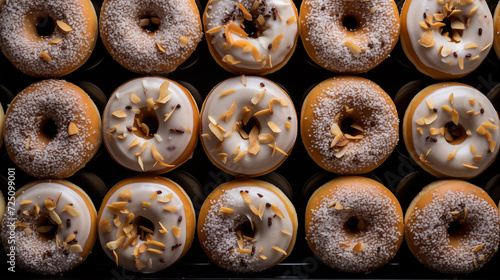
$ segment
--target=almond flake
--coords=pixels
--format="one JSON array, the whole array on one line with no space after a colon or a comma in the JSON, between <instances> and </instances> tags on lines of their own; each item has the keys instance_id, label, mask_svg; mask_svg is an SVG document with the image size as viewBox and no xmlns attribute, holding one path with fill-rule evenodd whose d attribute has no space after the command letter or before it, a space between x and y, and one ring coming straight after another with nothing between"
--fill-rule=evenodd
<instances>
[{"instance_id":1,"label":"almond flake","mask_svg":"<svg viewBox=\"0 0 500 280\"><path fill-rule=\"evenodd\" d=\"M137 104L141 102L141 100L136 94L132 93L131 95L130 93L130 101L135 104Z\"/></svg>"},{"instance_id":2,"label":"almond flake","mask_svg":"<svg viewBox=\"0 0 500 280\"><path fill-rule=\"evenodd\" d=\"M438 115L437 113L433 113L432 115L426 115L423 119L425 124L427 125L431 124L437 119Z\"/></svg>"},{"instance_id":3,"label":"almond flake","mask_svg":"<svg viewBox=\"0 0 500 280\"><path fill-rule=\"evenodd\" d=\"M238 6L242 12L245 19L245 20L250 21L254 20L253 19L252 15L251 15L245 7L240 3L238 3Z\"/></svg>"},{"instance_id":4,"label":"almond flake","mask_svg":"<svg viewBox=\"0 0 500 280\"><path fill-rule=\"evenodd\" d=\"M220 153L217 155L220 160L225 164L227 162L228 154L226 153Z\"/></svg>"},{"instance_id":5,"label":"almond flake","mask_svg":"<svg viewBox=\"0 0 500 280\"><path fill-rule=\"evenodd\" d=\"M478 47L478 44L476 43L467 43L464 47L464 49L473 49Z\"/></svg>"},{"instance_id":6,"label":"almond flake","mask_svg":"<svg viewBox=\"0 0 500 280\"><path fill-rule=\"evenodd\" d=\"M221 207L220 210L221 213L226 214L234 214L235 211L233 209L225 207Z\"/></svg>"},{"instance_id":7,"label":"almond flake","mask_svg":"<svg viewBox=\"0 0 500 280\"><path fill-rule=\"evenodd\" d=\"M49 41L48 44L56 44L60 43L63 39L64 38L56 38L56 39Z\"/></svg>"},{"instance_id":8,"label":"almond flake","mask_svg":"<svg viewBox=\"0 0 500 280\"><path fill-rule=\"evenodd\" d=\"M104 233L108 233L111 232L111 224L108 218L103 218L99 223L99 225L101 229Z\"/></svg>"},{"instance_id":9,"label":"almond flake","mask_svg":"<svg viewBox=\"0 0 500 280\"><path fill-rule=\"evenodd\" d=\"M67 212L70 216L75 217L79 217L80 215L80 213L71 205L65 205L63 210L60 211L63 212Z\"/></svg>"},{"instance_id":10,"label":"almond flake","mask_svg":"<svg viewBox=\"0 0 500 280\"><path fill-rule=\"evenodd\" d=\"M41 52L39 56L40 57L44 59L45 61L50 62L52 60L48 53L44 52Z\"/></svg>"},{"instance_id":11,"label":"almond flake","mask_svg":"<svg viewBox=\"0 0 500 280\"><path fill-rule=\"evenodd\" d=\"M58 20L56 20L56 23L59 28L65 32L71 32L73 29L67 24L62 21Z\"/></svg>"},{"instance_id":12,"label":"almond flake","mask_svg":"<svg viewBox=\"0 0 500 280\"><path fill-rule=\"evenodd\" d=\"M453 111L453 107L452 109L449 105L443 105L442 108L443 109L446 111L451 112Z\"/></svg>"},{"instance_id":13,"label":"almond flake","mask_svg":"<svg viewBox=\"0 0 500 280\"><path fill-rule=\"evenodd\" d=\"M286 257L287 253L287 252L277 246L272 246L272 250L273 249L285 255Z\"/></svg>"},{"instance_id":14,"label":"almond flake","mask_svg":"<svg viewBox=\"0 0 500 280\"><path fill-rule=\"evenodd\" d=\"M173 206L167 206L163 207L164 210L171 213L176 213L177 211L177 207Z\"/></svg>"},{"instance_id":15,"label":"almond flake","mask_svg":"<svg viewBox=\"0 0 500 280\"><path fill-rule=\"evenodd\" d=\"M472 251L475 252L479 251L486 245L484 244L480 244L476 246L475 246Z\"/></svg>"},{"instance_id":16,"label":"almond flake","mask_svg":"<svg viewBox=\"0 0 500 280\"><path fill-rule=\"evenodd\" d=\"M216 32L222 29L222 26L218 26L218 27L213 28L207 31L206 30L206 34L211 34Z\"/></svg>"},{"instance_id":17,"label":"almond flake","mask_svg":"<svg viewBox=\"0 0 500 280\"><path fill-rule=\"evenodd\" d=\"M222 59L222 61L229 64L234 65L240 64L243 61L239 61L235 60L233 56L229 54L226 54Z\"/></svg>"},{"instance_id":18,"label":"almond flake","mask_svg":"<svg viewBox=\"0 0 500 280\"><path fill-rule=\"evenodd\" d=\"M281 129L275 124L271 121L267 121L269 122L267 123L270 129L275 133L280 133L281 131Z\"/></svg>"},{"instance_id":19,"label":"almond flake","mask_svg":"<svg viewBox=\"0 0 500 280\"><path fill-rule=\"evenodd\" d=\"M106 247L110 250L116 250L122 243L126 237L124 236L121 237L116 240L112 241L111 241L106 244Z\"/></svg>"},{"instance_id":20,"label":"almond flake","mask_svg":"<svg viewBox=\"0 0 500 280\"><path fill-rule=\"evenodd\" d=\"M468 164L464 163L463 166L467 168L474 169L479 169L477 168L479 167Z\"/></svg>"},{"instance_id":21,"label":"almond flake","mask_svg":"<svg viewBox=\"0 0 500 280\"><path fill-rule=\"evenodd\" d=\"M279 208L279 207L273 204L271 205L271 209L273 212L274 213L279 217L282 219L286 219L285 218L283 214Z\"/></svg>"},{"instance_id":22,"label":"almond flake","mask_svg":"<svg viewBox=\"0 0 500 280\"><path fill-rule=\"evenodd\" d=\"M269 134L260 134L258 137L259 142L263 144L271 143L275 141L275 137L273 135Z\"/></svg>"},{"instance_id":23,"label":"almond flake","mask_svg":"<svg viewBox=\"0 0 500 280\"><path fill-rule=\"evenodd\" d=\"M434 31L430 29L429 29L425 31L421 38L421 39L418 40L418 43L427 48L432 47L435 45L435 41L433 39Z\"/></svg>"},{"instance_id":24,"label":"almond flake","mask_svg":"<svg viewBox=\"0 0 500 280\"><path fill-rule=\"evenodd\" d=\"M75 123L71 122L70 121L68 128L68 135L70 136L78 134L79 131L78 128Z\"/></svg>"},{"instance_id":25,"label":"almond flake","mask_svg":"<svg viewBox=\"0 0 500 280\"><path fill-rule=\"evenodd\" d=\"M179 39L179 43L181 47L185 47L190 41L189 39L183 36L180 36Z\"/></svg>"},{"instance_id":26,"label":"almond flake","mask_svg":"<svg viewBox=\"0 0 500 280\"><path fill-rule=\"evenodd\" d=\"M121 111L116 111L112 113L112 115L118 118L123 118L127 117L127 114L125 112Z\"/></svg>"},{"instance_id":27,"label":"almond flake","mask_svg":"<svg viewBox=\"0 0 500 280\"><path fill-rule=\"evenodd\" d=\"M180 237L182 231L181 228L174 226L172 226L172 231L175 237L178 238Z\"/></svg>"},{"instance_id":28,"label":"almond flake","mask_svg":"<svg viewBox=\"0 0 500 280\"><path fill-rule=\"evenodd\" d=\"M249 195L244 191L240 191L240 194L242 198L247 205L250 205L251 203L251 199Z\"/></svg>"},{"instance_id":29,"label":"almond flake","mask_svg":"<svg viewBox=\"0 0 500 280\"><path fill-rule=\"evenodd\" d=\"M447 159L448 161L453 159L455 157L458 150L458 149L459 148L455 147L452 153L448 155Z\"/></svg>"},{"instance_id":30,"label":"almond flake","mask_svg":"<svg viewBox=\"0 0 500 280\"><path fill-rule=\"evenodd\" d=\"M452 115L452 120L455 125L458 125L459 123L459 116L458 112L454 109L453 108Z\"/></svg>"},{"instance_id":31,"label":"almond flake","mask_svg":"<svg viewBox=\"0 0 500 280\"><path fill-rule=\"evenodd\" d=\"M69 252L72 253L79 253L83 252L83 248L78 244L74 244L76 245L71 245L69 249Z\"/></svg>"},{"instance_id":32,"label":"almond flake","mask_svg":"<svg viewBox=\"0 0 500 280\"><path fill-rule=\"evenodd\" d=\"M460 69L463 70L464 68L464 60L462 57L458 59L458 64Z\"/></svg>"},{"instance_id":33,"label":"almond flake","mask_svg":"<svg viewBox=\"0 0 500 280\"><path fill-rule=\"evenodd\" d=\"M173 196L173 193L170 193L162 197L157 199L158 202L163 203L168 203L172 200Z\"/></svg>"},{"instance_id":34,"label":"almond flake","mask_svg":"<svg viewBox=\"0 0 500 280\"><path fill-rule=\"evenodd\" d=\"M361 50L359 46L349 40L348 40L343 43L343 44L347 46L352 53L357 56L360 54Z\"/></svg>"},{"instance_id":35,"label":"almond flake","mask_svg":"<svg viewBox=\"0 0 500 280\"><path fill-rule=\"evenodd\" d=\"M276 51L276 50L281 42L281 41L283 38L283 34L280 34L276 36L271 43L272 47L271 49L272 51Z\"/></svg>"},{"instance_id":36,"label":"almond flake","mask_svg":"<svg viewBox=\"0 0 500 280\"><path fill-rule=\"evenodd\" d=\"M287 19L286 22L287 24L291 24L296 22L297 20L296 16L294 14L293 16Z\"/></svg>"},{"instance_id":37,"label":"almond flake","mask_svg":"<svg viewBox=\"0 0 500 280\"><path fill-rule=\"evenodd\" d=\"M426 102L430 110L433 110L434 109L433 100L426 100Z\"/></svg>"},{"instance_id":38,"label":"almond flake","mask_svg":"<svg viewBox=\"0 0 500 280\"><path fill-rule=\"evenodd\" d=\"M357 252L361 252L362 251L366 248L366 244L364 243L358 243L358 244L354 246L353 251Z\"/></svg>"},{"instance_id":39,"label":"almond flake","mask_svg":"<svg viewBox=\"0 0 500 280\"><path fill-rule=\"evenodd\" d=\"M158 49L159 50L163 53L167 52L166 51L166 50L161 44L157 42L156 45Z\"/></svg>"}]
</instances>

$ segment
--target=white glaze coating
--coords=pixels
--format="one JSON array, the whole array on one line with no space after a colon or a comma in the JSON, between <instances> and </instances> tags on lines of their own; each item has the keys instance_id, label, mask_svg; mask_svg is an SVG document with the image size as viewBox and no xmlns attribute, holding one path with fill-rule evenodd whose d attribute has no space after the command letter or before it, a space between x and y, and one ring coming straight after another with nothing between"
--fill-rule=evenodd
<instances>
[{"instance_id":1,"label":"white glaze coating","mask_svg":"<svg viewBox=\"0 0 500 280\"><path fill-rule=\"evenodd\" d=\"M144 244L148 241L137 238L137 244L134 243L123 250L123 246L132 235L125 237L120 246L115 251L118 257L118 264L128 270L137 272L148 273L159 271L175 263L182 255L186 242L186 219L180 218L185 216L185 211L194 211L191 205L185 206L182 202L180 197L170 188L162 184L147 182L138 182L125 185L117 189L101 206L103 209L99 217L99 222L106 218L111 222L111 231L106 233L100 225L98 232L101 245L108 256L113 260L115 260L114 252L107 247L107 243L117 240L119 237L124 236L123 228L127 221L129 213L123 213L119 215L119 220L122 225L118 227L113 222L115 215L106 205L111 205L115 202L128 201L118 197L122 190L130 189L132 195L125 208L130 213L134 214L134 219L129 223L133 224L138 217L142 217L147 219L153 223L154 227L153 240L160 242L166 246L163 250L160 246L152 244ZM133 255L134 250L143 244L147 245L147 249L157 249L163 253L159 254L146 250L137 257L146 266L140 270L136 266L136 259ZM172 200L166 204L157 200L168 195L172 195ZM181 229L180 236L176 238L171 227L176 226ZM178 210L173 213L167 211L162 208L166 206L172 206ZM152 203L150 207L146 207L142 206L142 202ZM168 232L160 233L161 229L160 222ZM156 199L150 199L154 193L158 194ZM133 229L132 232L137 231Z\"/></svg>"},{"instance_id":2,"label":"white glaze coating","mask_svg":"<svg viewBox=\"0 0 500 280\"><path fill-rule=\"evenodd\" d=\"M91 212L83 199L77 192L58 182L41 181L26 189L19 190L16 195L13 216L8 212L4 217L2 227L2 238L5 248L10 248L11 245L7 244L10 231L9 224L23 221L32 232L27 233L23 226L18 226L15 231L16 237L16 264L25 270L41 274L49 274L53 275L67 271L83 261L79 254L69 252L70 246L79 245L84 249L91 233L92 217L95 221L95 208ZM60 218L61 222L56 234L59 240L59 247L57 247L56 238L46 239L37 231L38 225L37 220L48 216L49 212L45 206L45 201L49 198L58 203L54 211ZM71 216L67 211L63 211L68 204L81 214L77 217ZM70 242L65 252L63 243L73 233L77 242ZM35 218L34 213L35 204L40 208L40 213ZM24 201L33 201L30 203L21 205ZM27 217L23 211L27 211L31 214ZM45 226L51 224L51 222L41 224Z\"/></svg>"},{"instance_id":3,"label":"white glaze coating","mask_svg":"<svg viewBox=\"0 0 500 280\"><path fill-rule=\"evenodd\" d=\"M497 112L485 95L473 88L466 86L451 86L438 89L428 95L417 107L411 119L413 144L417 155L426 155L427 166L447 176L461 178L474 177L480 174L490 163L495 158L499 148L499 142L500 133L498 129L485 129L491 133L492 139L496 142L494 151L490 153L490 143L485 136L481 135L476 131L484 122L489 123L498 127L499 123ZM456 110L459 115L459 124L463 126L465 131L470 130L471 135L466 138L464 142L458 145L453 145L448 142L442 134L435 135L431 135L430 129L433 128L439 129L452 121L452 112L449 112L442 108L445 104ZM436 120L428 125L417 125L417 120L434 113L427 104L427 100L432 100L434 107L438 110ZM456 156L450 160L446 160L451 153L457 148ZM477 155L481 155L482 159L475 163L473 159ZM478 167L478 169L466 168L463 163ZM435 138L438 142L427 141L428 136ZM477 151L474 155L471 151L471 145L473 144ZM423 131L422 135L417 131L417 127L421 127ZM450 101L450 96L453 92L453 105ZM474 107L471 103L470 98L475 100ZM474 114L466 113L473 110ZM480 114L482 108L485 112ZM430 153L426 153L431 149Z\"/></svg>"},{"instance_id":4,"label":"white glaze coating","mask_svg":"<svg viewBox=\"0 0 500 280\"><path fill-rule=\"evenodd\" d=\"M212 39L212 45L215 50L222 58L229 54L237 61L242 61L236 65L244 74L246 69L251 69L256 70L264 68L272 68L272 66L282 63L294 48L297 38L298 27L295 6L291 0L273 0L261 1L259 12L265 16L265 24L269 27L257 38L246 36L242 36L232 33L233 41L243 40L249 42L260 54L259 59L255 59L251 51L243 51L243 47L233 46L226 49L227 39L223 37L226 30L231 23L233 23L239 26L242 20L246 26L252 23L244 21L241 9L237 6L240 1L248 12L252 11L255 0L211 0L207 7L206 14L206 26L205 31L222 26L220 30L210 34L216 39ZM283 35L281 42L274 51L268 47L279 34ZM274 15L273 8L279 13L279 16ZM233 15L237 15L234 20L228 19ZM271 58L271 63L269 63L269 55ZM286 22L290 19L289 23Z\"/></svg>"},{"instance_id":5,"label":"white glaze coating","mask_svg":"<svg viewBox=\"0 0 500 280\"><path fill-rule=\"evenodd\" d=\"M159 77L146 77L131 80L117 88L108 101L103 118L103 132L110 132L116 125L121 124L109 137L109 133L104 138L107 150L116 161L126 168L136 171L155 171L166 168L158 163L153 167L157 161L152 154L152 145L164 158L164 163L169 164L178 159L184 152L193 136L191 132L195 131L193 119L193 112L198 108L193 108L190 101L192 97L187 95L180 86L167 79ZM154 111L158 119L158 129L154 138L146 139L138 136L127 128L132 128L136 122L134 110L143 108L147 108L147 101L150 97L159 107ZM165 81L169 81L168 94L172 94L172 98L166 103L162 105L158 103L160 87ZM141 148L146 142L147 146L140 155L144 169L139 165L137 153L141 152ZM123 118L118 118L112 114L117 111L123 111L128 115ZM132 93L140 98L140 102L134 104L131 100ZM165 116L171 112L179 103L179 106L165 123ZM135 141L139 141L137 145L129 147ZM176 131L170 128L180 129L184 132ZM122 135L126 139L118 139Z\"/></svg>"},{"instance_id":6,"label":"white glaze coating","mask_svg":"<svg viewBox=\"0 0 500 280\"><path fill-rule=\"evenodd\" d=\"M208 212L201 230L206 236L207 240L201 244L212 254L212 258L217 260L218 265L228 270L236 272L254 272L268 269L275 265L283 258L284 254L272 248L273 245L285 251L289 248L293 239L294 227L290 216L283 201L274 193L268 189L254 186L234 188L226 191L212 205ZM252 241L244 239L243 247L239 246L238 226L246 221L253 221L255 234ZM261 220L249 207L242 198L241 191L246 192L250 198L254 207L258 210L261 203L264 210ZM265 207L267 203L277 206L283 214L284 219L277 217L270 207ZM220 212L221 207L229 208L234 210L234 214L226 215ZM236 251L240 249L250 249L253 253L241 253ZM285 234L282 230L285 230L292 235Z\"/></svg>"},{"instance_id":7,"label":"white glaze coating","mask_svg":"<svg viewBox=\"0 0 500 280\"><path fill-rule=\"evenodd\" d=\"M279 165L287 156L277 151L273 153L273 149L267 145L276 143L277 148L289 154L294 145L296 139L298 122L294 106L288 95L278 86L269 80L258 77L248 77L242 76L227 79L215 87L205 101L201 114L201 128L202 142L208 155L217 165L233 174L253 176L269 172ZM260 149L256 155L246 153L241 160L234 162L238 154L249 149L250 143L249 139L244 139L238 131L231 132L237 121L241 122L243 118L243 109L246 105L250 108L252 115L259 111L269 109L269 102L273 99L282 99L286 101L286 107L278 102L273 102L273 114L265 114L254 117L260 125L259 135L270 134L276 139L271 142L260 141ZM226 132L222 147L217 149L221 142L213 133L209 127L210 122L209 116L213 117ZM221 120L220 116L229 111L233 103L236 103L236 108L232 117L229 121ZM268 125L269 120L278 126L281 132L275 134ZM260 94L265 90L264 94L257 104L253 105L251 101L254 96ZM227 154L228 158L225 164L218 154ZM229 90L236 90L236 92L226 95L219 94ZM286 122L290 122L290 128L286 128ZM233 154L239 147L239 153Z\"/></svg>"},{"instance_id":8,"label":"white glaze coating","mask_svg":"<svg viewBox=\"0 0 500 280\"><path fill-rule=\"evenodd\" d=\"M472 71L478 67L487 56L492 46L493 38L493 19L486 0L477 0L470 4L462 5L457 3L468 1L455 1L458 9L463 11L453 16L465 24L466 24L470 11L477 6L477 10L471 18L469 27L466 27L463 33L461 42L457 43L453 42L449 42L445 36L440 36L440 28L432 27L431 30L434 30L434 37L435 45L431 47L424 47L418 42L421 38L425 31L418 23L425 21L423 15L425 13L432 16L438 11L443 12L443 5L439 4L437 0L416 0L411 1L407 17L407 29L412 47L419 59L425 66L438 71L442 73L454 75L463 75ZM470 49L465 48L468 43L476 43L478 47ZM442 56L443 52L447 47L453 51L445 57ZM459 59L464 58L464 64L463 71L459 66ZM443 46L440 56L439 50ZM482 31L478 32L481 27ZM434 23L438 22L434 19Z\"/></svg>"},{"instance_id":9,"label":"white glaze coating","mask_svg":"<svg viewBox=\"0 0 500 280\"><path fill-rule=\"evenodd\" d=\"M20 70L30 75L48 77L58 77L66 74L63 70L68 69L72 72L85 62L92 52L96 43L98 34L97 29L97 17L90 0L62 0L54 1L44 0L40 1L28 0L10 0L2 7L1 20L4 24L0 25L0 45L4 54ZM44 11L39 14L45 13L55 21L61 20L72 28L72 32L65 32L56 26L53 33L47 37L40 37L36 32L34 11ZM40 57L41 52L47 53L52 59L48 62ZM48 43L60 37L64 40L56 44ZM95 25L95 30L88 31L90 25ZM93 10L84 12L88 6ZM81 3L88 2L86 7ZM87 15L90 11L92 16Z\"/></svg>"}]
</instances>

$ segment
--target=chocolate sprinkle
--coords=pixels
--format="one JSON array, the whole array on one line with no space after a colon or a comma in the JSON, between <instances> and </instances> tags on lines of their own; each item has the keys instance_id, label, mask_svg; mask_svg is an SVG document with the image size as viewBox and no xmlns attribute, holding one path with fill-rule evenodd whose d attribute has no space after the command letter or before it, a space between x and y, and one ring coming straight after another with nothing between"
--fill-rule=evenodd
<instances>
[{"instance_id":1,"label":"chocolate sprinkle","mask_svg":"<svg viewBox=\"0 0 500 280\"><path fill-rule=\"evenodd\" d=\"M172 250L174 250L178 248L183 244L180 243L178 243L172 246Z\"/></svg>"},{"instance_id":2,"label":"chocolate sprinkle","mask_svg":"<svg viewBox=\"0 0 500 280\"><path fill-rule=\"evenodd\" d=\"M157 194L161 194L163 192L161 190L157 190Z\"/></svg>"},{"instance_id":3,"label":"chocolate sprinkle","mask_svg":"<svg viewBox=\"0 0 500 280\"><path fill-rule=\"evenodd\" d=\"M272 224L272 217L268 217L268 226L271 226Z\"/></svg>"},{"instance_id":4,"label":"chocolate sprinkle","mask_svg":"<svg viewBox=\"0 0 500 280\"><path fill-rule=\"evenodd\" d=\"M178 222L181 222L183 218L184 217L180 216L179 215Z\"/></svg>"},{"instance_id":5,"label":"chocolate sprinkle","mask_svg":"<svg viewBox=\"0 0 500 280\"><path fill-rule=\"evenodd\" d=\"M259 193L256 194L261 198L263 197L263 195Z\"/></svg>"},{"instance_id":6,"label":"chocolate sprinkle","mask_svg":"<svg viewBox=\"0 0 500 280\"><path fill-rule=\"evenodd\" d=\"M67 219L67 226L68 228L71 227L71 219Z\"/></svg>"},{"instance_id":7,"label":"chocolate sprinkle","mask_svg":"<svg viewBox=\"0 0 500 280\"><path fill-rule=\"evenodd\" d=\"M266 205L265 206L269 208L270 206L271 208L271 204L270 203L266 203Z\"/></svg>"},{"instance_id":8,"label":"chocolate sprinkle","mask_svg":"<svg viewBox=\"0 0 500 280\"><path fill-rule=\"evenodd\" d=\"M171 127L170 130L171 131L179 133L185 133L185 132L184 130L179 128Z\"/></svg>"}]
</instances>

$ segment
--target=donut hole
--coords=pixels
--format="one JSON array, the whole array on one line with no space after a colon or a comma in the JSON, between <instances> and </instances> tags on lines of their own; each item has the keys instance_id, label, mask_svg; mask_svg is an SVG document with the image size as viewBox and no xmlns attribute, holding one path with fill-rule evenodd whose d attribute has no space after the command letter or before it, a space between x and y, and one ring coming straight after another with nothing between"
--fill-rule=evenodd
<instances>
[{"instance_id":1,"label":"donut hole","mask_svg":"<svg viewBox=\"0 0 500 280\"><path fill-rule=\"evenodd\" d=\"M252 238L254 238L255 234L255 231L251 221L245 216L242 216L238 222L235 224L237 225L235 231L239 234L241 233L242 236L246 236Z\"/></svg>"},{"instance_id":2,"label":"donut hole","mask_svg":"<svg viewBox=\"0 0 500 280\"><path fill-rule=\"evenodd\" d=\"M153 222L147 218L143 216L137 216L134 220L133 222L134 228L137 228L137 234L141 240L146 240L146 236L149 234L153 234L155 230L155 226Z\"/></svg>"},{"instance_id":3,"label":"donut hole","mask_svg":"<svg viewBox=\"0 0 500 280\"><path fill-rule=\"evenodd\" d=\"M343 134L348 134L352 136L364 135L362 134L364 133L360 130L355 128L356 127L359 125L355 120L349 117L345 117L340 123L340 129L341 129Z\"/></svg>"},{"instance_id":4,"label":"donut hole","mask_svg":"<svg viewBox=\"0 0 500 280\"><path fill-rule=\"evenodd\" d=\"M256 117L251 117L246 124L243 124L243 120L242 123L241 130L245 132L246 134L250 134L250 133L255 126L259 132L261 127L259 122Z\"/></svg>"},{"instance_id":5,"label":"donut hole","mask_svg":"<svg viewBox=\"0 0 500 280\"><path fill-rule=\"evenodd\" d=\"M446 128L445 134L445 138L448 143L452 145L459 145L463 143L467 138L467 134L465 128L460 124L456 125L452 122L449 122L445 124L445 130Z\"/></svg>"},{"instance_id":6,"label":"donut hole","mask_svg":"<svg viewBox=\"0 0 500 280\"><path fill-rule=\"evenodd\" d=\"M359 218L355 216L353 216L346 220L345 224L344 225L344 230L352 234L356 234L361 232L362 231L366 228L366 224L364 220Z\"/></svg>"},{"instance_id":7,"label":"donut hole","mask_svg":"<svg viewBox=\"0 0 500 280\"><path fill-rule=\"evenodd\" d=\"M456 220L458 221L454 221L449 224L447 230L449 238L452 242L457 242L463 239L464 239L464 237L468 235L469 231L468 224L461 220Z\"/></svg>"},{"instance_id":8,"label":"donut hole","mask_svg":"<svg viewBox=\"0 0 500 280\"><path fill-rule=\"evenodd\" d=\"M36 230L41 238L45 240L50 240L54 239L56 234L57 234L58 227L56 223L52 221L47 213L41 212L40 212L37 219L36 224L37 228Z\"/></svg>"},{"instance_id":9,"label":"donut hole","mask_svg":"<svg viewBox=\"0 0 500 280\"><path fill-rule=\"evenodd\" d=\"M41 122L41 129L40 129L42 133L46 138L51 139L55 138L58 133L58 127L55 121L51 118L47 118Z\"/></svg>"},{"instance_id":10,"label":"donut hole","mask_svg":"<svg viewBox=\"0 0 500 280\"><path fill-rule=\"evenodd\" d=\"M157 116L154 110L149 111L147 108L141 108L140 113L135 116L134 128L133 131L136 136L145 139L149 139L153 138L155 133L158 131L159 125L159 121Z\"/></svg>"},{"instance_id":11,"label":"donut hole","mask_svg":"<svg viewBox=\"0 0 500 280\"><path fill-rule=\"evenodd\" d=\"M161 20L157 17L153 15L145 15L139 18L139 26L148 33L153 33L157 30L158 30L161 23Z\"/></svg>"},{"instance_id":12,"label":"donut hole","mask_svg":"<svg viewBox=\"0 0 500 280\"><path fill-rule=\"evenodd\" d=\"M352 16L345 16L342 20L342 25L349 31L353 32L359 29L359 23L356 17Z\"/></svg>"},{"instance_id":13,"label":"donut hole","mask_svg":"<svg viewBox=\"0 0 500 280\"><path fill-rule=\"evenodd\" d=\"M54 33L55 29L55 22L52 17L51 17L46 14L42 14L37 17L35 22L36 30L37 34L41 37L49 37Z\"/></svg>"}]
</instances>

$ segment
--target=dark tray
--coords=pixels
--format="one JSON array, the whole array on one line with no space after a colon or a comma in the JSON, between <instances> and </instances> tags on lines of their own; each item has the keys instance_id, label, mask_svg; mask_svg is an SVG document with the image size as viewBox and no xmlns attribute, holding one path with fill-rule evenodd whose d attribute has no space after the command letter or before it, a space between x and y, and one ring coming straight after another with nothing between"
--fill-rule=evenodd
<instances>
[{"instance_id":1,"label":"dark tray","mask_svg":"<svg viewBox=\"0 0 500 280\"><path fill-rule=\"evenodd\" d=\"M211 279L248 278L268 279L273 278L350 279L496 279L500 258L498 254L484 267L474 274L453 276L440 274L429 270L423 266L412 256L404 242L395 258L383 267L368 274L355 274L339 273L322 264L309 249L305 240L303 223L305 205L313 189L338 175L325 172L310 159L299 136L293 151L287 160L268 178L288 181L293 193L292 200L299 216L299 232L294 251L284 262L267 271L250 275L232 274L217 267L206 257L197 240L193 242L191 249L178 263L158 273L147 275L133 273L116 266L105 254L97 241L92 253L83 264L61 276L62 279L96 278L109 279L143 279L188 278ZM407 59L399 44L390 56L379 66L365 74L358 75L378 83L397 102L399 114L403 116L408 98L424 85L436 82L417 71ZM401 137L398 146L386 162L367 176L378 179L396 194L404 210L419 190L428 183L436 179L424 172L407 154ZM93 92L100 109L104 106L105 98L99 99L99 87L106 98L120 85L130 79L141 76L127 70L114 61L99 42L89 62L77 71L63 78ZM299 39L296 51L286 66L277 72L265 77L280 84L287 89L299 113L304 95L315 84L336 75L311 63ZM73 177L69 179L88 191L98 209L105 191L121 180L139 174L124 169L112 160L102 145L95 158ZM221 68L211 57L204 39L185 66L186 67L164 76L174 80L187 82L198 90L200 102L216 84L234 75ZM196 148L193 158L177 169L175 173L166 173L166 177L181 178L188 174L188 180L196 183L192 199L197 210L202 205L204 197L220 184L233 178L216 168L206 156L200 144ZM476 71L458 81L475 87L492 98L496 109L500 112L500 99L497 86L500 82L499 60L492 49L489 56ZM0 86L0 100L6 110L6 105L12 97L30 84L40 80L26 75L15 68L0 54ZM500 189L496 187L500 172L500 160L496 160L486 171L470 182L487 189L497 203L500 197ZM8 168L16 168L16 189L35 179L24 173L12 163L2 147L0 151L0 186L5 197L7 187L6 180ZM44 277L27 273L18 268L15 273L7 272L6 254L0 254L1 271L10 279L36 279ZM200 7L205 7L208 0L201 0ZM491 0L492 12L497 1ZM88 179L96 176L98 184ZM300 7L301 0L295 0L296 6ZM94 0L98 7L102 1Z\"/></svg>"}]
</instances>

